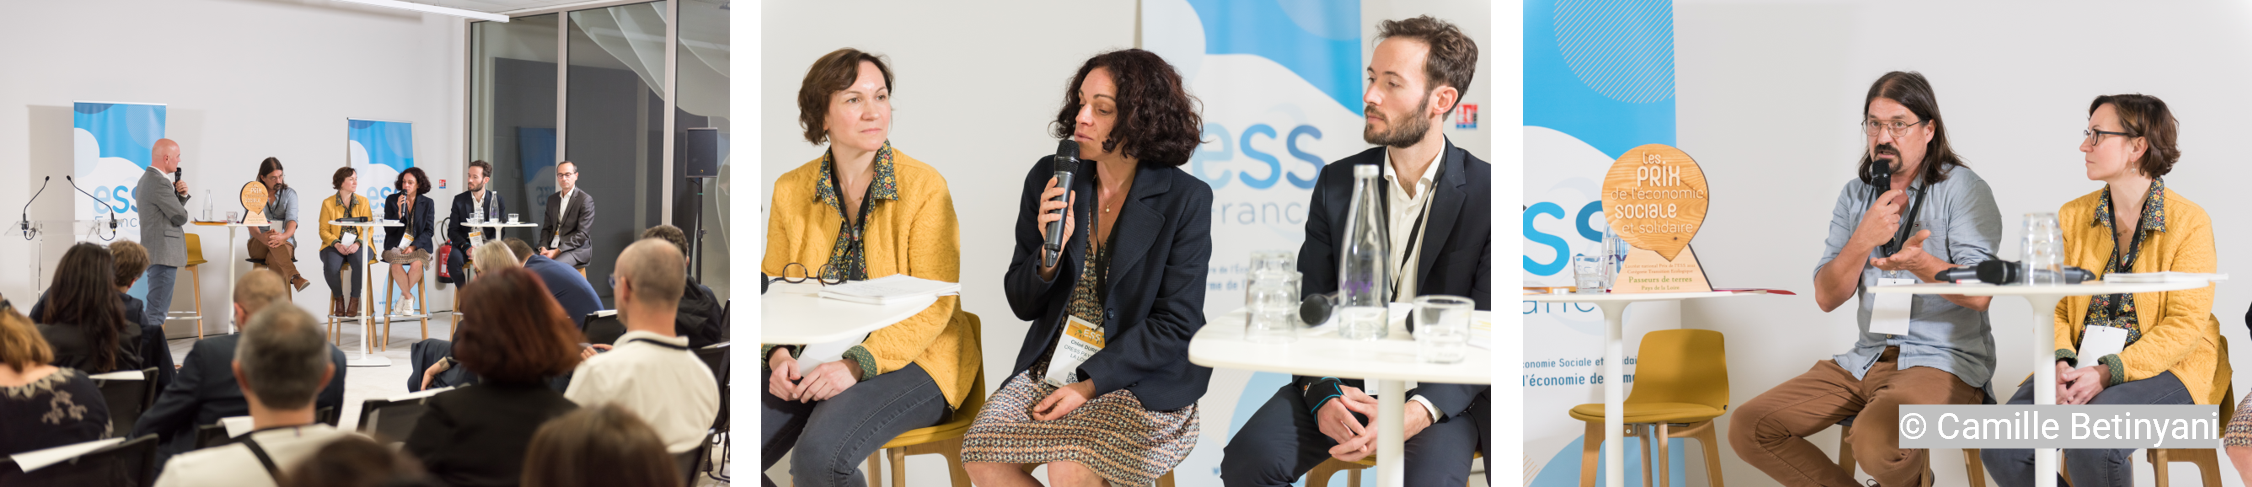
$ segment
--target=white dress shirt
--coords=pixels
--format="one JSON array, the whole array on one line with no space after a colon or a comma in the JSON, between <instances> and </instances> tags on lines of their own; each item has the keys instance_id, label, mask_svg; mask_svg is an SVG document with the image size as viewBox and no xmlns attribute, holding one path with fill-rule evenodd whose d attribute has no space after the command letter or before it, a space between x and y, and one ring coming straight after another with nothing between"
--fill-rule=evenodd
<instances>
[{"instance_id":1,"label":"white dress shirt","mask_svg":"<svg viewBox=\"0 0 2252 487\"><path fill-rule=\"evenodd\" d=\"M1403 183L1390 158L1391 152L1386 149L1382 176L1386 184L1392 185L1388 192L1388 221L1389 246L1393 254L1388 266L1393 268L1395 302L1411 302L1416 295L1417 265L1422 238L1413 238L1415 245L1409 246L1409 241L1427 226L1427 213L1431 190L1445 153L1443 149L1436 153L1430 163L1413 183L1413 196L1409 195L1408 186ZM1409 398L1424 406L1432 421L1438 421L1440 413L1428 399L1419 395Z\"/></svg>"},{"instance_id":2,"label":"white dress shirt","mask_svg":"<svg viewBox=\"0 0 2252 487\"><path fill-rule=\"evenodd\" d=\"M237 443L179 454L168 461L154 485L161 487L224 486L231 487L269 487L278 485L247 446ZM278 468L286 472L330 442L356 433L336 429L326 424L316 423L302 426L267 429L248 433L266 452Z\"/></svg>"},{"instance_id":3,"label":"white dress shirt","mask_svg":"<svg viewBox=\"0 0 2252 487\"><path fill-rule=\"evenodd\" d=\"M689 342L686 337L665 337L645 331L629 331L619 337L613 349L587 360L576 370L565 393L565 397L585 407L609 401L635 413L654 428L672 453L684 452L697 447L716 418L720 400L717 382L708 367L691 351L638 341L647 340L685 348Z\"/></svg>"}]
</instances>

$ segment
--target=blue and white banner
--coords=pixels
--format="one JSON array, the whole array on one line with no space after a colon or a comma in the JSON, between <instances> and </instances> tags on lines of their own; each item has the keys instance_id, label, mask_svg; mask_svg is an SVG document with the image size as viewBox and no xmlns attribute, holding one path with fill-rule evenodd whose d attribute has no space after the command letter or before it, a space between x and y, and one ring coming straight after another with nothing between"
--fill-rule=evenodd
<instances>
[{"instance_id":1,"label":"blue and white banner","mask_svg":"<svg viewBox=\"0 0 2252 487\"><path fill-rule=\"evenodd\" d=\"M134 240L139 238L139 225L133 192L143 174L151 164L151 151L154 142L166 136L166 104L88 102L73 102L73 178L81 188L93 194L93 199L74 196L73 220L85 221L110 217L113 211L120 224L116 232L119 237Z\"/></svg>"},{"instance_id":2,"label":"blue and white banner","mask_svg":"<svg viewBox=\"0 0 2252 487\"><path fill-rule=\"evenodd\" d=\"M1296 251L1302 243L1309 199L1322 166L1371 147L1361 140L1363 39L1359 0L1290 1L1146 0L1142 4L1143 48L1160 54L1181 73L1190 93L1203 103L1204 143L1185 169L1204 180L1215 192L1212 220L1213 245L1205 311L1215 317L1243 306L1243 286L1251 252L1266 250ZM1174 470L1182 486L1219 485L1218 469L1224 445L1257 408L1288 382L1288 375L1219 369L1199 405L1205 430L1193 454Z\"/></svg>"},{"instance_id":3,"label":"blue and white banner","mask_svg":"<svg viewBox=\"0 0 2252 487\"><path fill-rule=\"evenodd\" d=\"M1601 180L1617 157L1640 144L1675 144L1673 18L1671 0L1590 1L1586 0L1526 0L1523 19L1525 167L1523 279L1526 285L1573 286L1568 260L1573 253L1596 253L1606 225L1600 199ZM1606 322L1594 305L1523 303L1525 368L1516 385L1523 388L1525 454L1529 487L1579 486L1584 423L1567 415L1574 405L1603 402L1601 376ZM1678 326L1679 308L1677 303L1643 303L1632 306L1625 317L1626 384L1631 389L1634 359L1642 332ZM1642 476L1640 441L1630 438L1609 448L1626 448L1628 483ZM1674 440L1668 449L1672 470L1666 473L1677 486L1686 482L1683 440Z\"/></svg>"},{"instance_id":4,"label":"blue and white banner","mask_svg":"<svg viewBox=\"0 0 2252 487\"><path fill-rule=\"evenodd\" d=\"M411 123L354 119L347 119L348 125L347 164L358 170L359 190L374 205L375 215L380 217L390 195L398 191L392 186L402 171L415 166Z\"/></svg>"}]
</instances>

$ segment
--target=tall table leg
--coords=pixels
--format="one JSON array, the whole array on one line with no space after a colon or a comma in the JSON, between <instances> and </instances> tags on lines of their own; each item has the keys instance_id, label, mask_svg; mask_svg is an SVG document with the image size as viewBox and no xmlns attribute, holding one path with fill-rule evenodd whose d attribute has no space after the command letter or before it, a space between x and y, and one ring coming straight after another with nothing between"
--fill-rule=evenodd
<instances>
[{"instance_id":1,"label":"tall table leg","mask_svg":"<svg viewBox=\"0 0 2252 487\"><path fill-rule=\"evenodd\" d=\"M1596 303L1602 309L1606 322L1605 356L1603 370L1604 386L1605 435L1603 453L1604 472L1607 487L1625 487L1624 450L1624 406L1625 392L1623 384L1623 311L1632 302L1622 301L1605 301Z\"/></svg>"},{"instance_id":2,"label":"tall table leg","mask_svg":"<svg viewBox=\"0 0 2252 487\"><path fill-rule=\"evenodd\" d=\"M364 283L362 294L364 299L359 318L363 328L360 357L349 361L347 366L360 367L386 367L391 364L386 357L372 356L374 335L372 310L375 306L373 298L373 282L374 262L365 262L361 273ZM363 244L362 251L369 250ZM359 260L364 257L352 257Z\"/></svg>"},{"instance_id":3,"label":"tall table leg","mask_svg":"<svg viewBox=\"0 0 2252 487\"><path fill-rule=\"evenodd\" d=\"M2055 334L2056 307L2062 299L2062 295L2024 295L2025 299L2030 303L2034 320L2031 332L2032 339L2035 377L2032 388L2035 394L2035 405L2056 405L2054 384L2056 379L2055 360L2051 351L2056 349ZM2034 478L2036 487L2056 487L2057 471L2056 448L2036 448L2034 452L2035 465Z\"/></svg>"},{"instance_id":4,"label":"tall table leg","mask_svg":"<svg viewBox=\"0 0 2252 487\"><path fill-rule=\"evenodd\" d=\"M236 239L239 227L226 226L229 237L229 253L226 265L228 271L227 295L231 301L235 284L238 279L235 256L239 248ZM226 329L228 333L237 333L241 324L233 322L232 314L228 313L225 319L228 325ZM199 335L199 340L203 337Z\"/></svg>"},{"instance_id":5,"label":"tall table leg","mask_svg":"<svg viewBox=\"0 0 2252 487\"><path fill-rule=\"evenodd\" d=\"M1376 454L1380 487L1399 487L1404 485L1404 408L1406 392L1403 380L1378 380L1377 397L1379 402L1378 419L1378 435L1379 443Z\"/></svg>"}]
</instances>

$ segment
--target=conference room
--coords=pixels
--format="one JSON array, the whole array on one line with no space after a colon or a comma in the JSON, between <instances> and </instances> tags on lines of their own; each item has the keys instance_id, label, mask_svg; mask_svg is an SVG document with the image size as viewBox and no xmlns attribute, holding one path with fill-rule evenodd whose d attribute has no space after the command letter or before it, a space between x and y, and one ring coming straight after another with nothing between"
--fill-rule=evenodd
<instances>
[{"instance_id":1,"label":"conference room","mask_svg":"<svg viewBox=\"0 0 2252 487\"><path fill-rule=\"evenodd\" d=\"M21 208L0 241L0 408L0 485L725 485L730 471L727 400L731 303L731 249L737 216L726 149L732 130L730 42L737 3L726 0L589 1L573 0L130 0L10 4L14 24L0 41L0 205Z\"/></svg>"}]
</instances>

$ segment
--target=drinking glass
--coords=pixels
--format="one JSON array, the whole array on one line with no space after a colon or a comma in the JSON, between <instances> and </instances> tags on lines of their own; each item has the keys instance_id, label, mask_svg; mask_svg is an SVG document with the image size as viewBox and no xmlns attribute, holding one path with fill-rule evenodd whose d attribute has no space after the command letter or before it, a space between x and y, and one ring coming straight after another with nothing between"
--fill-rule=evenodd
<instances>
[{"instance_id":1,"label":"drinking glass","mask_svg":"<svg viewBox=\"0 0 2252 487\"><path fill-rule=\"evenodd\" d=\"M2062 271L2062 236L2056 213L2027 213L2024 219L2024 234L2021 247L2023 252L2019 275L2025 285L2049 286L2065 284Z\"/></svg>"},{"instance_id":2,"label":"drinking glass","mask_svg":"<svg viewBox=\"0 0 2252 487\"><path fill-rule=\"evenodd\" d=\"M1413 333L1417 346L1418 359L1424 362L1446 364L1460 362L1465 358L1470 322L1475 302L1464 297L1443 295L1428 295L1418 297L1413 301L1414 307L1413 319L1415 327Z\"/></svg>"}]
</instances>

